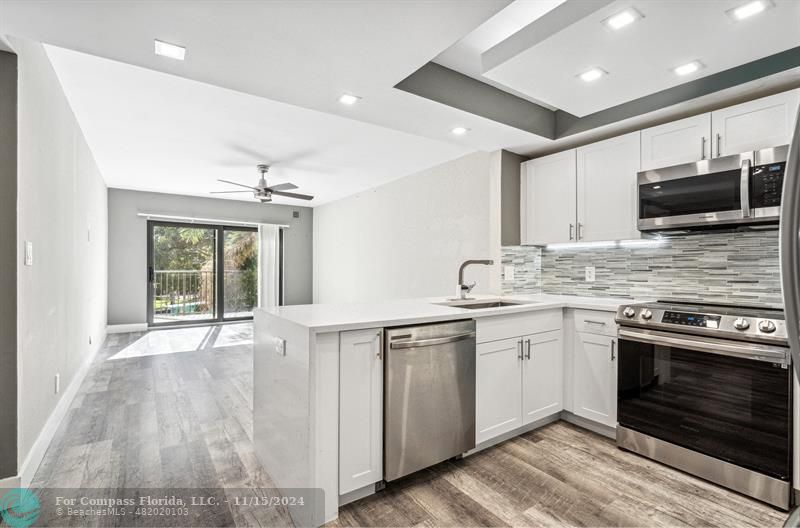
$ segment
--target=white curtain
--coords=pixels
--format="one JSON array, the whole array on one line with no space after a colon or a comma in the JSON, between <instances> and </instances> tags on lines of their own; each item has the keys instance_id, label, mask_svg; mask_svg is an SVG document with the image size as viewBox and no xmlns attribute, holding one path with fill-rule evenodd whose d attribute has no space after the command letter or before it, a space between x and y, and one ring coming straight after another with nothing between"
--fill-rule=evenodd
<instances>
[{"instance_id":1,"label":"white curtain","mask_svg":"<svg viewBox=\"0 0 800 528\"><path fill-rule=\"evenodd\" d=\"M280 228L274 225L266 224L259 224L258 230L259 240L258 275L259 275L258 290L259 307L265 308L278 306L279 302L280 274Z\"/></svg>"}]
</instances>

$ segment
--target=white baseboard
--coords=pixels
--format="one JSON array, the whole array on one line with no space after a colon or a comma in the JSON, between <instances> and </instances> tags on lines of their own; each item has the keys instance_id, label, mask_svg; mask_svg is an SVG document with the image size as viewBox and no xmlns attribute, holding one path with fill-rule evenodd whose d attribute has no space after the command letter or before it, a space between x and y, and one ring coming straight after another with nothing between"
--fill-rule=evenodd
<instances>
[{"instance_id":1,"label":"white baseboard","mask_svg":"<svg viewBox=\"0 0 800 528\"><path fill-rule=\"evenodd\" d=\"M88 353L86 358L77 371L49 417L21 466L18 478L18 487L29 487L50 445L55 434L66 415L86 376L92 363L103 344L105 336L104 335Z\"/></svg>"},{"instance_id":2,"label":"white baseboard","mask_svg":"<svg viewBox=\"0 0 800 528\"><path fill-rule=\"evenodd\" d=\"M0 489L15 488L20 487L20 476L7 477L9 478L0 479Z\"/></svg>"},{"instance_id":3,"label":"white baseboard","mask_svg":"<svg viewBox=\"0 0 800 528\"><path fill-rule=\"evenodd\" d=\"M561 419L577 426L607 437L612 439L616 439L616 428L607 426L578 416L568 411L562 411L561 415Z\"/></svg>"},{"instance_id":4,"label":"white baseboard","mask_svg":"<svg viewBox=\"0 0 800 528\"><path fill-rule=\"evenodd\" d=\"M132 324L124 324L108 325L106 328L107 333L110 334L126 333L135 332L143 332L148 330L148 323L134 323Z\"/></svg>"}]
</instances>

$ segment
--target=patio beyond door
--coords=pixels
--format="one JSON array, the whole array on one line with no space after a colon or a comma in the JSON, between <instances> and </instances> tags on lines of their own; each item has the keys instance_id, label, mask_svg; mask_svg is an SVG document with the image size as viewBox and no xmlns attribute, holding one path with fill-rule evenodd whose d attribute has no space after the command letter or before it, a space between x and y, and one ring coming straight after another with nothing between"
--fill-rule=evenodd
<instances>
[{"instance_id":1,"label":"patio beyond door","mask_svg":"<svg viewBox=\"0 0 800 528\"><path fill-rule=\"evenodd\" d=\"M250 319L258 298L258 237L255 228L148 221L148 323L152 326L175 325Z\"/></svg>"}]
</instances>

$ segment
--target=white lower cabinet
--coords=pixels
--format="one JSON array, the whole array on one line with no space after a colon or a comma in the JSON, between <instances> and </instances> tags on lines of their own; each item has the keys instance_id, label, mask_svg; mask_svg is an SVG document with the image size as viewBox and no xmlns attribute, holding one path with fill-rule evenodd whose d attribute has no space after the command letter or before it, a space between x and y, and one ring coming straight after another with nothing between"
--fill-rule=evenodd
<instances>
[{"instance_id":1,"label":"white lower cabinet","mask_svg":"<svg viewBox=\"0 0 800 528\"><path fill-rule=\"evenodd\" d=\"M520 314L478 320L476 399L476 443L481 443L561 411L563 407L563 351L562 316L561 309L524 315ZM494 339L481 343L480 339Z\"/></svg>"},{"instance_id":2,"label":"white lower cabinet","mask_svg":"<svg viewBox=\"0 0 800 528\"><path fill-rule=\"evenodd\" d=\"M523 426L561 411L563 407L563 346L562 331L558 330L525 337L524 361L522 366L523 416Z\"/></svg>"},{"instance_id":3,"label":"white lower cabinet","mask_svg":"<svg viewBox=\"0 0 800 528\"><path fill-rule=\"evenodd\" d=\"M339 415L339 495L382 481L383 412L383 355L382 351L383 333L381 329L340 332Z\"/></svg>"},{"instance_id":4,"label":"white lower cabinet","mask_svg":"<svg viewBox=\"0 0 800 528\"><path fill-rule=\"evenodd\" d=\"M608 335L598 334L576 331L574 340L573 363L573 414L612 427L616 426L617 389L616 338Z\"/></svg>"},{"instance_id":5,"label":"white lower cabinet","mask_svg":"<svg viewBox=\"0 0 800 528\"><path fill-rule=\"evenodd\" d=\"M522 338L513 338L477 344L476 383L476 444L520 427L522 423L522 387L520 378Z\"/></svg>"}]
</instances>

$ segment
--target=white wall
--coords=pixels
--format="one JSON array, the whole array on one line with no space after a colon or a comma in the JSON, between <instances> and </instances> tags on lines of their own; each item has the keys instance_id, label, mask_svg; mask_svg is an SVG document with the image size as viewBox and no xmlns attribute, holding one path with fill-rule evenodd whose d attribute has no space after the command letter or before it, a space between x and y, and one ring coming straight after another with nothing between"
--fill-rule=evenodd
<instances>
[{"instance_id":1,"label":"white wall","mask_svg":"<svg viewBox=\"0 0 800 528\"><path fill-rule=\"evenodd\" d=\"M466 259L500 257L499 221L493 220L499 200L499 155L477 152L370 190L314 209L314 303L358 302L431 296L453 296L456 291L458 266ZM479 281L474 293L497 293L499 289L499 259L493 270L479 265L468 268L464 279Z\"/></svg>"},{"instance_id":2,"label":"white wall","mask_svg":"<svg viewBox=\"0 0 800 528\"><path fill-rule=\"evenodd\" d=\"M18 434L20 471L29 471L42 453L33 448L47 421L82 365L102 343L105 337L107 292L107 189L41 44L13 38L12 43L19 57L18 220L17 262L23 263L25 241L33 242L33 266L20 265L17 284L18 302L19 427ZM61 392L55 394L54 378L57 373L61 375Z\"/></svg>"},{"instance_id":3,"label":"white wall","mask_svg":"<svg viewBox=\"0 0 800 528\"><path fill-rule=\"evenodd\" d=\"M193 217L254 222L277 223L290 226L284 232L284 304L307 304L312 302L312 225L313 209L306 207L258 203L116 189L109 189L109 294L108 321L109 325L122 324L142 324L147 322L147 219L137 215L141 212ZM299 214L298 218L293 217L295 211Z\"/></svg>"}]
</instances>

